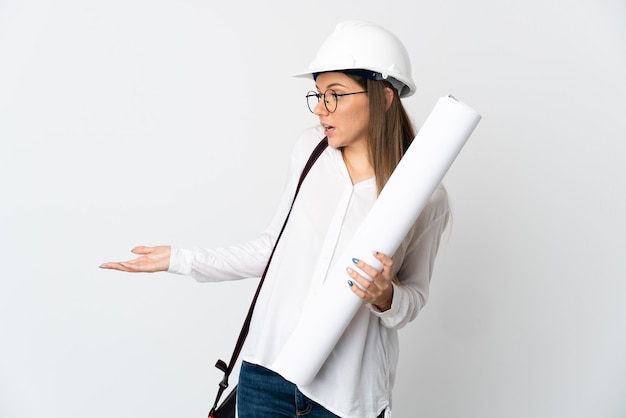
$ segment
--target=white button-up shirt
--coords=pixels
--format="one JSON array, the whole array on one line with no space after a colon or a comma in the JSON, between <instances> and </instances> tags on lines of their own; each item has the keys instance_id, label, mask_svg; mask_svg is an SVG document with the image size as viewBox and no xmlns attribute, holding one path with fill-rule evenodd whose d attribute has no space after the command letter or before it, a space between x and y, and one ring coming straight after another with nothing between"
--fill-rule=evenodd
<instances>
[{"instance_id":1,"label":"white button-up shirt","mask_svg":"<svg viewBox=\"0 0 626 418\"><path fill-rule=\"evenodd\" d=\"M339 149L328 147L319 158L305 180L295 203L288 223L275 253L258 300L242 356L243 360L271 369L283 346L298 323L304 305L310 296L322 285L336 258L340 257L377 197L375 179L369 179L353 185ZM395 271L400 283L395 284L391 309L382 313L367 303L361 307L312 383L299 389L304 394L339 416L346 417L375 417L385 410L389 411L398 358L398 339L396 330L415 318L427 300L429 284L440 238L450 216L446 191L441 185L435 192L393 257ZM199 281L219 281L261 276L291 203L301 171L313 149L323 137L322 128L315 128L305 132L294 148L287 185L276 213L270 225L259 237L242 245L213 249L172 249L169 272L190 275Z\"/></svg>"}]
</instances>

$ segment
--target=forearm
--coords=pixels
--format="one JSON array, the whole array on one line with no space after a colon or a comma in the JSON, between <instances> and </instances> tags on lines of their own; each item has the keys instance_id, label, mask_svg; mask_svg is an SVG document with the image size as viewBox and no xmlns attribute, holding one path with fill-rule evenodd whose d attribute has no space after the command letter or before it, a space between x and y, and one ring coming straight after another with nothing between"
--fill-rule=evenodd
<instances>
[{"instance_id":1,"label":"forearm","mask_svg":"<svg viewBox=\"0 0 626 418\"><path fill-rule=\"evenodd\" d=\"M439 188L433 195L429 203L422 213L394 256L401 264L397 273L398 280L393 282L393 292L391 304L380 307L390 309L379 309L373 306L371 308L374 313L381 318L382 324L390 328L401 328L416 317L427 301L429 293L429 287L442 234L446 227L449 217L449 209L445 189Z\"/></svg>"},{"instance_id":2,"label":"forearm","mask_svg":"<svg viewBox=\"0 0 626 418\"><path fill-rule=\"evenodd\" d=\"M201 282L210 282L242 279L252 277L261 277L276 238L268 234L264 234L256 239L241 245L212 249L195 248L189 249L172 248L171 260L168 272L191 276Z\"/></svg>"}]
</instances>

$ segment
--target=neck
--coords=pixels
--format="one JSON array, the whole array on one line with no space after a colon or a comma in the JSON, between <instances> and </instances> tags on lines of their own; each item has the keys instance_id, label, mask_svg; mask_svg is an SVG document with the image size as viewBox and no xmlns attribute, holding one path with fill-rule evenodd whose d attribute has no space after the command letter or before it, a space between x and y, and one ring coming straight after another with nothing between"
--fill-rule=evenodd
<instances>
[{"instance_id":1,"label":"neck","mask_svg":"<svg viewBox=\"0 0 626 418\"><path fill-rule=\"evenodd\" d=\"M355 149L354 147L346 147L341 150L344 161L352 182L354 185L362 181L366 180L375 176L373 167L369 157L369 154L366 148Z\"/></svg>"}]
</instances>

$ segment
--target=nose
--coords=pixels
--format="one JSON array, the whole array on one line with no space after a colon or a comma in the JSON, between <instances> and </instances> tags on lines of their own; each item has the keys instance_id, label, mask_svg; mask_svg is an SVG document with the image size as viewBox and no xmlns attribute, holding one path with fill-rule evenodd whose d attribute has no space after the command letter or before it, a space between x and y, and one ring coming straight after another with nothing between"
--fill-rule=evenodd
<instances>
[{"instance_id":1,"label":"nose","mask_svg":"<svg viewBox=\"0 0 626 418\"><path fill-rule=\"evenodd\" d=\"M329 113L324 104L325 97L324 99L322 96L322 99L318 101L313 110L313 113L318 116L324 115L328 115Z\"/></svg>"}]
</instances>

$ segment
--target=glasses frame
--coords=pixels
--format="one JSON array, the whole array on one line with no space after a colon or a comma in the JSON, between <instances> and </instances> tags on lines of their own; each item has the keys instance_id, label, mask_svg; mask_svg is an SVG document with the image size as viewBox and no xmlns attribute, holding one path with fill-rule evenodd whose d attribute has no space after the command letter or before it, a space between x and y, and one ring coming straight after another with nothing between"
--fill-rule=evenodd
<instances>
[{"instance_id":1,"label":"glasses frame","mask_svg":"<svg viewBox=\"0 0 626 418\"><path fill-rule=\"evenodd\" d=\"M320 93L313 91L309 91L305 97L307 101L307 106L312 114L314 112L315 108L320 101L323 96L324 98L324 106L329 113L333 113L336 111L340 97L358 94L368 93L368 90L355 92L345 93L338 93L332 89L327 89L324 93ZM329 102L326 98L329 93L334 99L335 106L332 110L329 107ZM310 98L312 97L317 97L317 103L311 108Z\"/></svg>"}]
</instances>

